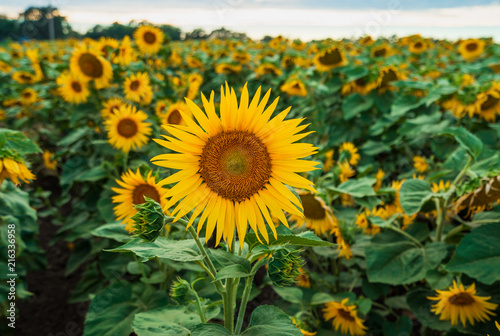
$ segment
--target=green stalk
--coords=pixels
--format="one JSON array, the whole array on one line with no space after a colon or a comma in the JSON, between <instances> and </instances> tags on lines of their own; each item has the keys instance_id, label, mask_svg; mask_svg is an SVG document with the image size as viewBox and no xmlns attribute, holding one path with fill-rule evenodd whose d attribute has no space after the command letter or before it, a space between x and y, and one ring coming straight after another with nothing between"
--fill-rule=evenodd
<instances>
[{"instance_id":1,"label":"green stalk","mask_svg":"<svg viewBox=\"0 0 500 336\"><path fill-rule=\"evenodd\" d=\"M234 295L233 288L234 284L233 279L227 279L226 282L226 294L225 292L226 300L226 304L224 308L224 325L227 330L232 334L233 334L234 326L234 305L233 301L235 300Z\"/></svg>"},{"instance_id":2,"label":"green stalk","mask_svg":"<svg viewBox=\"0 0 500 336\"><path fill-rule=\"evenodd\" d=\"M388 226L388 228L399 233L403 235L409 239L413 242L418 246L421 248L424 248L420 241L419 241L415 238L409 234L402 230L397 227L392 226Z\"/></svg>"},{"instance_id":3,"label":"green stalk","mask_svg":"<svg viewBox=\"0 0 500 336\"><path fill-rule=\"evenodd\" d=\"M206 323L207 321L206 317L201 305L201 301L196 291L193 287L194 282L191 286L193 295L195 296L195 300L199 316L200 316L201 323Z\"/></svg>"},{"instance_id":4,"label":"green stalk","mask_svg":"<svg viewBox=\"0 0 500 336\"><path fill-rule=\"evenodd\" d=\"M440 242L442 239L442 235L444 224L444 220L445 212L443 208L443 204L440 198L436 198L434 199L435 203L437 212L436 225L436 241Z\"/></svg>"},{"instance_id":5,"label":"green stalk","mask_svg":"<svg viewBox=\"0 0 500 336\"><path fill-rule=\"evenodd\" d=\"M243 293L242 299L240 305L237 321L235 329L235 334L238 335L240 334L243 322L247 304L248 300L252 287L253 280L253 276L248 276L250 277L245 278L245 287Z\"/></svg>"}]
</instances>

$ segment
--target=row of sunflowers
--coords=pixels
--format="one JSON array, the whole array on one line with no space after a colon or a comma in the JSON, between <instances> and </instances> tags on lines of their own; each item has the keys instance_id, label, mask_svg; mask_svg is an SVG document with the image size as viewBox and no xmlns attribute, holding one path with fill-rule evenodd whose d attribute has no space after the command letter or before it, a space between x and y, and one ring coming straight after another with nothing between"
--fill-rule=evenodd
<instances>
[{"instance_id":1,"label":"row of sunflowers","mask_svg":"<svg viewBox=\"0 0 500 336\"><path fill-rule=\"evenodd\" d=\"M70 302L91 301L83 335L240 335L270 335L497 335L500 331L496 316L500 311L500 125L500 46L490 39L471 39L452 42L415 36L375 40L368 36L355 40L294 41L278 36L268 41L196 40L172 42L156 27L143 25L130 38L116 39L11 42L0 48L0 144L0 209L1 238L7 239L7 223L15 223L21 230L18 262L21 266L18 297L28 299L31 294L22 280L27 271L44 267L43 252L37 241L37 217L59 225L57 239L66 241L70 256L66 270L67 275L84 266L85 270ZM8 286L1 283L0 291L7 294Z\"/></svg>"}]
</instances>

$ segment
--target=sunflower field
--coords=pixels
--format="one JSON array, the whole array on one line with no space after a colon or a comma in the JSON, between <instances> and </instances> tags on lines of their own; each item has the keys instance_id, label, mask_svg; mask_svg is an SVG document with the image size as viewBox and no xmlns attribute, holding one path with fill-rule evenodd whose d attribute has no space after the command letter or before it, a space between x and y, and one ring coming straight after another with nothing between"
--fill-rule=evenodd
<instances>
[{"instance_id":1,"label":"sunflower field","mask_svg":"<svg viewBox=\"0 0 500 336\"><path fill-rule=\"evenodd\" d=\"M68 303L89 302L80 334L91 336L170 336L415 335L500 335L500 124L500 45L489 39L450 41L414 36L375 40L368 36L355 40L291 41L280 36L267 40L189 40L173 42L157 28L145 24L124 40L103 39L9 42L0 46L0 215L2 314L9 318L9 270L15 258L16 285L14 294L20 302L37 298L25 281L31 271L47 269L47 259L39 240L41 220L58 226L52 241L66 244L65 276L81 272ZM11 330L6 324L0 327L2 335Z\"/></svg>"}]
</instances>

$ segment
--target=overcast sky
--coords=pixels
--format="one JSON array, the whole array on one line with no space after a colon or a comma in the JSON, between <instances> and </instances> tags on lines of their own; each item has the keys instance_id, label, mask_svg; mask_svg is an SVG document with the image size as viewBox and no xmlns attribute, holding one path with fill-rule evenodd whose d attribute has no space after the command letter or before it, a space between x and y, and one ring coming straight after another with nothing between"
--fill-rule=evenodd
<instances>
[{"instance_id":1,"label":"overcast sky","mask_svg":"<svg viewBox=\"0 0 500 336\"><path fill-rule=\"evenodd\" d=\"M168 23L179 27L184 31L190 31L195 28L202 28L209 31L223 26L234 31L244 32L253 38L281 34L291 38L300 38L306 40L330 37L355 37L367 34L374 36L406 35L417 33L431 37L455 39L460 38L489 36L500 42L500 1L484 0L473 1L459 0L364 0L360 1L316 0L192 0L185 1L161 0L55 0L51 1L41 0L0 0L0 13L15 17L29 6L43 6L52 3L68 20L75 30L82 32L96 24L109 24L116 21L126 23L132 20L147 20L154 23Z\"/></svg>"}]
</instances>

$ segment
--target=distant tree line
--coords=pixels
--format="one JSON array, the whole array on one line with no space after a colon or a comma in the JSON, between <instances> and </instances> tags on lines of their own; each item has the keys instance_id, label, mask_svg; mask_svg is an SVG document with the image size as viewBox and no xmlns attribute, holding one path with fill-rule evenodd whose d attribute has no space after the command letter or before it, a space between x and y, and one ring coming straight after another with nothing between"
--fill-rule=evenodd
<instances>
[{"instance_id":1,"label":"distant tree line","mask_svg":"<svg viewBox=\"0 0 500 336\"><path fill-rule=\"evenodd\" d=\"M46 7L30 7L20 14L17 19L10 19L4 15L0 15L0 40L10 39L20 41L28 39L46 40L53 38L59 39L72 38L83 38L87 37L95 39L99 39L102 37L109 37L117 39L122 39L126 36L132 37L134 31L139 25L150 24L146 21L137 22L132 21L125 25L117 22L107 26L97 25L90 29L84 34L74 31L65 16L61 16L57 8L48 6ZM208 34L202 29L195 29L191 32L183 34L180 28L164 24L162 25L155 25L164 32L168 39L174 41L183 39L214 39L212 38L224 39L235 38L245 40L249 38L243 33L233 32L224 28L217 29Z\"/></svg>"}]
</instances>

